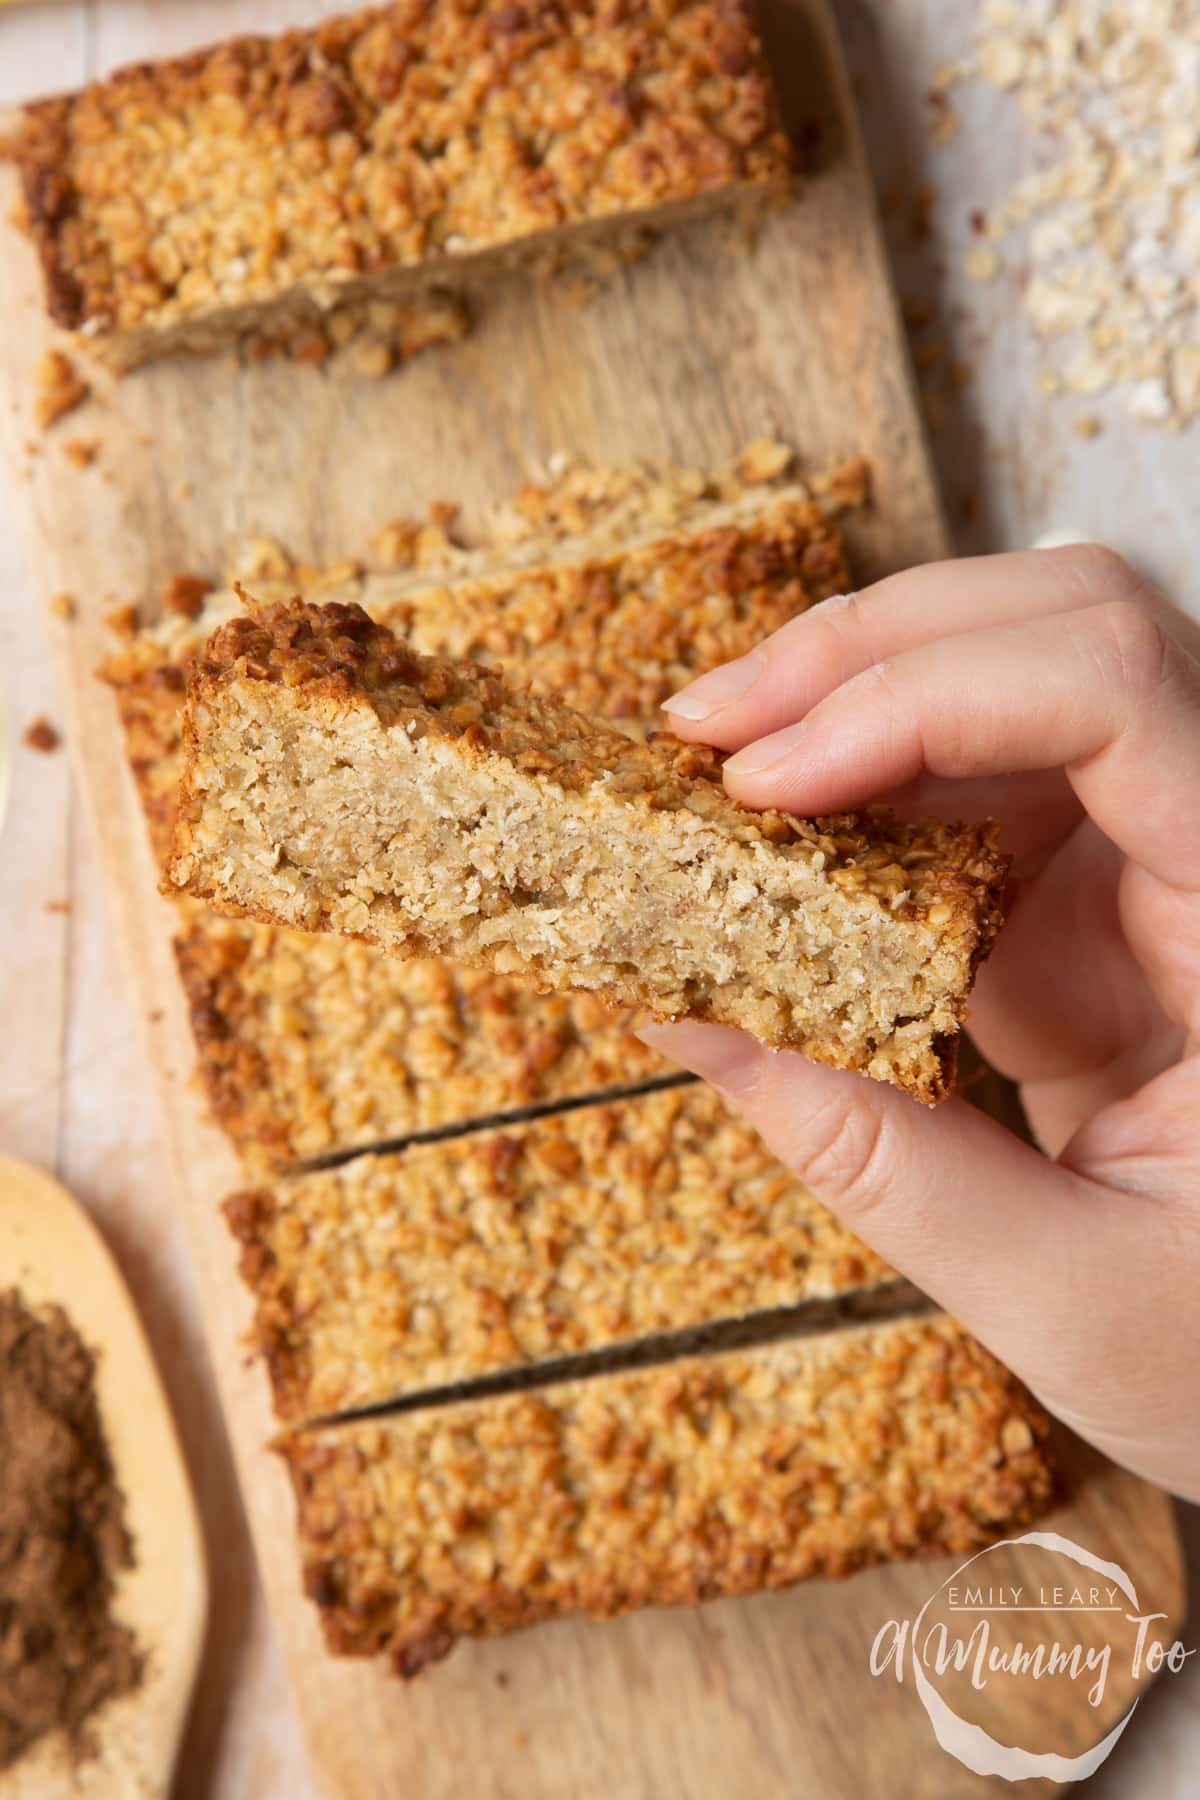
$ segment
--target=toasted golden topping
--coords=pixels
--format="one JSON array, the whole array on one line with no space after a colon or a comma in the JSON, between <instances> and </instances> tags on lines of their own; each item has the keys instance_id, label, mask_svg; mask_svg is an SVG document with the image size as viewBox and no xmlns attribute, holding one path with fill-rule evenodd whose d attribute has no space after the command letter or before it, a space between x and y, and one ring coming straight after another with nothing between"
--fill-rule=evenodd
<instances>
[{"instance_id":1,"label":"toasted golden topping","mask_svg":"<svg viewBox=\"0 0 1200 1800\"><path fill-rule=\"evenodd\" d=\"M102 329L163 326L220 308L265 302L298 285L319 288L513 242L537 234L744 184L783 185L790 160L757 37L739 0L662 0L631 7L618 0L405 0L270 37L244 37L171 61L130 67L74 95L30 106L11 151L20 166L29 222L42 254L52 315L63 326Z\"/></svg>"},{"instance_id":2,"label":"toasted golden topping","mask_svg":"<svg viewBox=\"0 0 1200 1800\"><path fill-rule=\"evenodd\" d=\"M740 841L767 840L783 849L820 857L833 885L872 894L900 917L923 916L935 927L948 923L957 907L967 904L981 912L981 953L1001 921L997 903L1008 861L995 850L995 825L907 824L882 806L807 822L775 811L754 812L729 799L722 786L722 754L660 733L640 742L556 700L511 687L497 672L477 664L419 655L355 604L312 605L299 599L260 605L244 594L250 612L219 627L195 665L197 691L204 682L247 679L297 688L318 682L325 691L372 704L386 724L417 740L427 735L455 740L465 752L499 755L519 770L547 778L568 793L602 784L607 794L658 810L682 809L718 824Z\"/></svg>"},{"instance_id":3,"label":"toasted golden topping","mask_svg":"<svg viewBox=\"0 0 1200 1800\"><path fill-rule=\"evenodd\" d=\"M942 1552L962 1556L1043 1512L1054 1494L1047 1420L1018 1382L953 1322L942 1318L800 1340L349 1425L295 1433L279 1443L297 1494L306 1591L319 1609L327 1643L336 1654L385 1654L408 1677L449 1652L459 1638L495 1634L577 1611L605 1617L647 1604L682 1604L783 1586L812 1576L844 1576L871 1562Z\"/></svg>"}]
</instances>

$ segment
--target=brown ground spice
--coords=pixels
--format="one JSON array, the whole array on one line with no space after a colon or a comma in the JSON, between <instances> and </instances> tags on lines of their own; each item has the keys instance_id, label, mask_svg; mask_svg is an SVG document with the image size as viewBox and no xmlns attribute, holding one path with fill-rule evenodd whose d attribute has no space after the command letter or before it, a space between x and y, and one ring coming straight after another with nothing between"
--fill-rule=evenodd
<instances>
[{"instance_id":1,"label":"brown ground spice","mask_svg":"<svg viewBox=\"0 0 1200 1800\"><path fill-rule=\"evenodd\" d=\"M6 1768L47 1732L64 1731L76 1756L95 1753L89 1722L100 1705L137 1687L144 1660L131 1632L111 1617L116 1572L133 1565L134 1557L96 1399L94 1358L60 1307L30 1310L16 1290L0 1294L0 1771Z\"/></svg>"}]
</instances>

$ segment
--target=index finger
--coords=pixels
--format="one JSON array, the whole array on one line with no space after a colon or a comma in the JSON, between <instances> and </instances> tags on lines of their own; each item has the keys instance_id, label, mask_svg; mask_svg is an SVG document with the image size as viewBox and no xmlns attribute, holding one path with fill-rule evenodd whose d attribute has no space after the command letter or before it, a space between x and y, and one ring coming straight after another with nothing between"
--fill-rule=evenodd
<instances>
[{"instance_id":1,"label":"index finger","mask_svg":"<svg viewBox=\"0 0 1200 1800\"><path fill-rule=\"evenodd\" d=\"M844 682L802 720L740 749L724 766L725 786L734 798L756 809L772 808L806 817L854 808L928 774L949 781L1061 768L1094 822L1126 856L1172 886L1200 892L1200 662L1139 607L1119 602L1022 624L1007 624L907 651Z\"/></svg>"},{"instance_id":2,"label":"index finger","mask_svg":"<svg viewBox=\"0 0 1200 1800\"><path fill-rule=\"evenodd\" d=\"M1099 545L1079 544L1049 551L1028 551L927 565L886 578L862 592L825 601L781 628L747 655L701 677L664 703L673 733L733 751L800 718L834 689L880 661L962 633L1057 615L1113 600L1132 601L1166 622L1173 633L1194 635L1194 648L1200 652L1200 632L1117 556Z\"/></svg>"}]
</instances>

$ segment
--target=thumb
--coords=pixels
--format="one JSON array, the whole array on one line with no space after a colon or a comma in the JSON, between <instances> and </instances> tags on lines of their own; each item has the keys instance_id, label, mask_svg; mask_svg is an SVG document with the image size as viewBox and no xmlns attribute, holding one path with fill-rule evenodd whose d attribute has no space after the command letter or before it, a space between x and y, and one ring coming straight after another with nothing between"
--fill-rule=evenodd
<instances>
[{"instance_id":1,"label":"thumb","mask_svg":"<svg viewBox=\"0 0 1200 1800\"><path fill-rule=\"evenodd\" d=\"M773 1052L735 1029L689 1023L644 1027L644 1039L713 1084L750 1120L778 1157L851 1228L905 1275L971 1326L1007 1338L1014 1308L1053 1252L1056 1241L1068 1235L1071 1216L1083 1227L1082 1207L1075 1195L1076 1179L960 1099L929 1110L889 1086L812 1063L798 1054Z\"/></svg>"},{"instance_id":2,"label":"thumb","mask_svg":"<svg viewBox=\"0 0 1200 1800\"><path fill-rule=\"evenodd\" d=\"M1147 1353L1144 1314L1129 1305L1130 1290L1162 1294L1180 1260L1162 1239L1163 1209L1047 1158L966 1102L954 1098L931 1111L888 1086L768 1049L729 1028L685 1023L643 1027L644 1040L709 1081L746 1115L778 1157L867 1244L967 1326L1056 1413L1119 1460L1145 1464L1140 1439L1174 1431L1174 1420L1153 1417L1163 1404L1162 1370Z\"/></svg>"}]
</instances>

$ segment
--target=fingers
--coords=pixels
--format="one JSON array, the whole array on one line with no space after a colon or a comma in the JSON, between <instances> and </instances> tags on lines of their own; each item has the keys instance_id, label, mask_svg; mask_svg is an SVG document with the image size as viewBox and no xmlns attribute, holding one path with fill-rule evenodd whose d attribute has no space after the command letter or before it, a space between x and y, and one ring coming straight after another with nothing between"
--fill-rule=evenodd
<instances>
[{"instance_id":1,"label":"fingers","mask_svg":"<svg viewBox=\"0 0 1200 1800\"><path fill-rule=\"evenodd\" d=\"M855 676L822 700L803 720L746 746L725 764L725 788L744 804L810 816L854 807L926 775L955 780L1063 768L1089 816L1129 858L1175 886L1200 889L1200 664L1145 610L1120 600L1063 616L995 627L906 651Z\"/></svg>"},{"instance_id":2,"label":"fingers","mask_svg":"<svg viewBox=\"0 0 1200 1800\"><path fill-rule=\"evenodd\" d=\"M1026 881L1041 871L1052 854L1067 840L1085 816L1080 801L1061 770L1028 772L1022 775L990 776L951 782L924 774L908 786L883 796L902 818L919 822L931 818L998 819L1003 827L1003 847L1012 859L1013 880Z\"/></svg>"},{"instance_id":3,"label":"fingers","mask_svg":"<svg viewBox=\"0 0 1200 1800\"><path fill-rule=\"evenodd\" d=\"M930 1112L888 1087L764 1049L741 1034L718 1027L682 1024L647 1029L646 1041L712 1082L750 1119L776 1154L869 1245L964 1323L1061 1415L1102 1447L1185 1493L1200 1488L1192 1424L1200 1393L1193 1352L1177 1325L1194 1311L1195 1270L1200 1262L1200 1210L1194 1203L1196 1082L1173 1099L1176 1129L1161 1153L1145 1151L1159 1133L1155 1117L1138 1118L1135 1101L1113 1110L1121 1119L1106 1132L1093 1128L1071 1147L1071 1167L1051 1162L966 1103L953 1100ZM1111 1179L1131 1174L1127 1192Z\"/></svg>"},{"instance_id":4,"label":"fingers","mask_svg":"<svg viewBox=\"0 0 1200 1800\"><path fill-rule=\"evenodd\" d=\"M1119 911L1120 854L1089 820L1074 833L1033 884L1019 889L994 951L980 969L971 998L970 1032L991 1064L1022 1083L1026 1109L1042 1146L1058 1150L1085 1116L1133 1086L1149 1072L1135 1059L1126 1086L1112 1086L1122 1075L1115 1065L1131 1047L1161 1039L1167 1023L1125 936Z\"/></svg>"},{"instance_id":5,"label":"fingers","mask_svg":"<svg viewBox=\"0 0 1200 1800\"><path fill-rule=\"evenodd\" d=\"M646 1040L718 1087L754 1124L776 1155L854 1231L900 1271L963 1320L1014 1366L1029 1366L1028 1349L1012 1319L1014 1296L1024 1296L1023 1312L1042 1297L1036 1290L1061 1263L1074 1229L1086 1236L1090 1200L1082 1180L1061 1170L966 1103L954 1099L930 1112L891 1088L810 1063L798 1055L771 1053L743 1034L724 1028L687 1023L646 1029Z\"/></svg>"},{"instance_id":6,"label":"fingers","mask_svg":"<svg viewBox=\"0 0 1200 1800\"><path fill-rule=\"evenodd\" d=\"M780 629L750 654L699 678L665 704L672 730L685 737L733 750L801 718L828 693L874 664L901 653L963 633L1057 614L1116 599L1135 601L1154 613L1171 614L1167 601L1140 581L1121 559L1096 545L1078 545L1056 551L1019 553L931 565L895 575L858 594L827 601Z\"/></svg>"}]
</instances>

